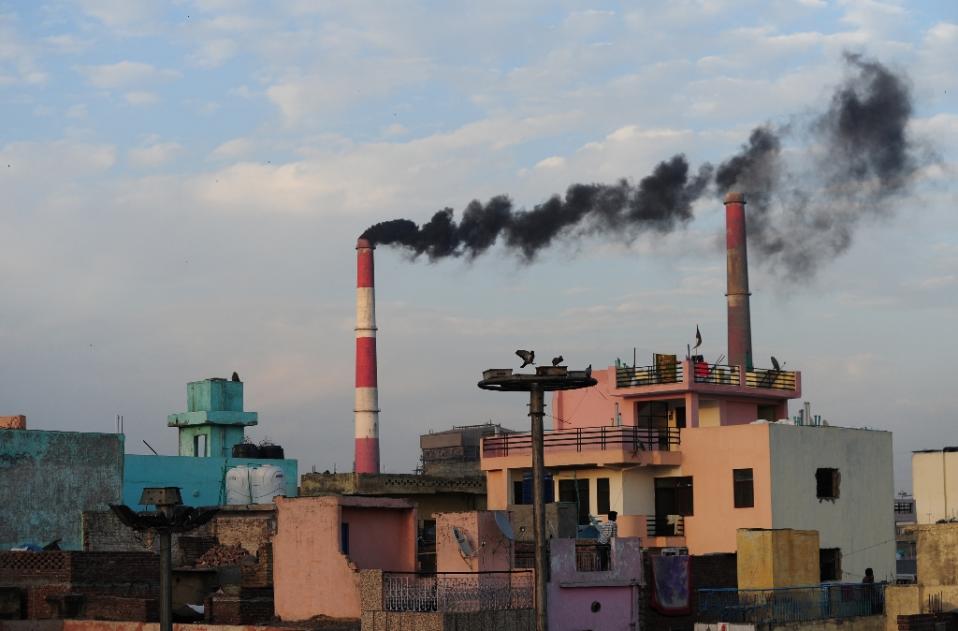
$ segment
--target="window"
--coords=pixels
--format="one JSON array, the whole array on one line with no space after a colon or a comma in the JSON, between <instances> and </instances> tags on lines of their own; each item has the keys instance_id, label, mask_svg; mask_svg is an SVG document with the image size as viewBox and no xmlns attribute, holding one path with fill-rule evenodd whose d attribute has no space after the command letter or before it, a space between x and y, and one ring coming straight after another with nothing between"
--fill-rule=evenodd
<instances>
[{"instance_id":1,"label":"window","mask_svg":"<svg viewBox=\"0 0 958 631\"><path fill-rule=\"evenodd\" d=\"M820 579L822 582L833 581L839 581L842 579L841 560L841 550L838 548L831 548L827 549L820 549Z\"/></svg>"},{"instance_id":2,"label":"window","mask_svg":"<svg viewBox=\"0 0 958 631\"><path fill-rule=\"evenodd\" d=\"M207 436L204 434L200 434L195 436L194 437L194 457L207 457Z\"/></svg>"},{"instance_id":3,"label":"window","mask_svg":"<svg viewBox=\"0 0 958 631\"><path fill-rule=\"evenodd\" d=\"M341 525L341 550L342 554L347 555L349 554L349 524L344 521Z\"/></svg>"},{"instance_id":4,"label":"window","mask_svg":"<svg viewBox=\"0 0 958 631\"><path fill-rule=\"evenodd\" d=\"M693 515L693 479L690 475L686 477L655 478L655 496L656 516L674 515L689 516Z\"/></svg>"},{"instance_id":5,"label":"window","mask_svg":"<svg viewBox=\"0 0 958 631\"><path fill-rule=\"evenodd\" d=\"M821 500L824 499L833 500L839 497L840 474L838 469L832 468L819 468L816 472L816 480L817 498Z\"/></svg>"},{"instance_id":6,"label":"window","mask_svg":"<svg viewBox=\"0 0 958 631\"><path fill-rule=\"evenodd\" d=\"M609 478L597 478L596 483L597 509L597 514L608 514L610 510L610 482Z\"/></svg>"},{"instance_id":7,"label":"window","mask_svg":"<svg viewBox=\"0 0 958 631\"><path fill-rule=\"evenodd\" d=\"M513 504L527 504L524 494L523 481L519 480L515 480L513 483Z\"/></svg>"},{"instance_id":8,"label":"window","mask_svg":"<svg viewBox=\"0 0 958 631\"><path fill-rule=\"evenodd\" d=\"M578 525L586 525L590 523L589 514L590 510L589 479L565 479L559 481L559 501L573 503L577 504Z\"/></svg>"},{"instance_id":9,"label":"window","mask_svg":"<svg viewBox=\"0 0 958 631\"><path fill-rule=\"evenodd\" d=\"M894 504L894 511L896 514L909 515L914 513L914 505L912 500L897 500Z\"/></svg>"},{"instance_id":10,"label":"window","mask_svg":"<svg viewBox=\"0 0 958 631\"><path fill-rule=\"evenodd\" d=\"M733 469L733 482L734 508L754 507L753 469L749 468L744 469Z\"/></svg>"}]
</instances>

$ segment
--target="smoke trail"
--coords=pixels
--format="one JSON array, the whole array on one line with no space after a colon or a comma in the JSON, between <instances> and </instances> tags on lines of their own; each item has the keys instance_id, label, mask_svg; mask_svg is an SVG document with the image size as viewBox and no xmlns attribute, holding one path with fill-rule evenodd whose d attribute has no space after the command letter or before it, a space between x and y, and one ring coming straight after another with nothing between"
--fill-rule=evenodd
<instances>
[{"instance_id":1,"label":"smoke trail","mask_svg":"<svg viewBox=\"0 0 958 631\"><path fill-rule=\"evenodd\" d=\"M692 206L714 180L719 196L732 189L745 193L748 204L749 243L756 258L789 279L811 276L820 264L844 252L851 244L854 230L862 220L888 213L892 199L907 191L921 162L916 145L906 131L913 109L907 80L876 61L846 52L847 77L835 89L825 110L810 119L785 126L768 124L755 128L739 152L713 169L707 162L692 175L688 160L680 154L658 164L651 173L633 186L623 179L614 184L575 184L531 209L516 209L508 196L495 196L484 204L474 200L467 205L458 223L451 208L442 209L421 227L404 218L372 225L362 236L376 243L405 248L415 256L426 255L431 261L451 257L476 258L499 241L527 262L562 236L596 234L629 240L644 232L669 233L693 220ZM783 149L785 139L798 139L800 144L787 153Z\"/></svg>"},{"instance_id":2,"label":"smoke trail","mask_svg":"<svg viewBox=\"0 0 958 631\"><path fill-rule=\"evenodd\" d=\"M804 124L776 129L768 125L755 129L742 151L719 166L715 175L719 192L734 189L743 191L749 204L749 243L760 259L791 279L809 277L823 263L845 252L851 245L855 230L862 221L887 214L895 197L907 191L921 162L917 145L908 135L907 126L913 111L911 96L906 80L878 62L855 54L844 54L848 75L833 93L827 109ZM801 130L807 144L788 161L781 153L782 139L796 135Z\"/></svg>"},{"instance_id":3,"label":"smoke trail","mask_svg":"<svg viewBox=\"0 0 958 631\"><path fill-rule=\"evenodd\" d=\"M480 255L499 240L526 261L530 261L558 237L577 232L609 234L614 232L629 239L643 231L669 232L692 219L692 204L706 189L711 177L711 167L705 164L695 175L690 175L690 166L682 154L656 165L652 173L633 186L624 180L614 184L575 184L569 187L564 197L556 195L531 209L516 209L509 198L497 195L484 204L476 200L470 202L457 224L452 208L445 208L420 227L405 218L379 223L367 229L362 236L378 244L404 247L416 256L425 255L431 260L464 256L471 259Z\"/></svg>"}]
</instances>

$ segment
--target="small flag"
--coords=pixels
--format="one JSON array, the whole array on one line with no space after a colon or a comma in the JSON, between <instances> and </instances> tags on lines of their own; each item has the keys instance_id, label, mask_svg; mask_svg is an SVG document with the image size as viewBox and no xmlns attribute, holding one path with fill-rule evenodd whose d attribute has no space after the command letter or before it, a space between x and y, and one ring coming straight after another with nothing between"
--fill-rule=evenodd
<instances>
[{"instance_id":1,"label":"small flag","mask_svg":"<svg viewBox=\"0 0 958 631\"><path fill-rule=\"evenodd\" d=\"M694 348L697 349L702 345L702 338L698 325L696 327L696 343Z\"/></svg>"}]
</instances>

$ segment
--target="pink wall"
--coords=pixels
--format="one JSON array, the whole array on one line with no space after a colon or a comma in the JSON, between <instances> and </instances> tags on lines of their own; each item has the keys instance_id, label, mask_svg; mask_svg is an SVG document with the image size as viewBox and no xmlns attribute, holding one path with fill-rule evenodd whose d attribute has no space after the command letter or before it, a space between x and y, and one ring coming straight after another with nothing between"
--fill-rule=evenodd
<instances>
[{"instance_id":1,"label":"pink wall","mask_svg":"<svg viewBox=\"0 0 958 631\"><path fill-rule=\"evenodd\" d=\"M736 548L736 532L738 528L772 528L772 518L769 426L765 424L683 429L681 447L683 458L680 476L693 476L693 516L685 517L685 531L687 546L691 555L718 552L734 552ZM734 508L732 469L753 468L754 508Z\"/></svg>"},{"instance_id":2,"label":"pink wall","mask_svg":"<svg viewBox=\"0 0 958 631\"><path fill-rule=\"evenodd\" d=\"M467 512L438 514L436 522L436 551L438 572L469 572L506 571L511 569L512 543L505 537L496 523L494 511L473 511ZM473 549L473 556L464 557L453 533L453 527L458 528Z\"/></svg>"},{"instance_id":3,"label":"pink wall","mask_svg":"<svg viewBox=\"0 0 958 631\"><path fill-rule=\"evenodd\" d=\"M354 520L357 526L350 526L350 551L357 550L366 567L381 568L376 559L395 571L413 571L415 567L415 509L406 500L325 496L319 497L277 498L277 532L273 539L274 569L274 594L276 615L284 621L303 620L319 615L341 618L359 618L361 614L359 587L359 567L341 552L340 532L343 516ZM375 525L378 520L384 527Z\"/></svg>"},{"instance_id":4,"label":"pink wall","mask_svg":"<svg viewBox=\"0 0 958 631\"><path fill-rule=\"evenodd\" d=\"M615 402L618 398L610 396L610 392L615 389L615 368L609 368L604 370L594 370L592 376L599 382L595 387L555 392L552 397L553 429L569 429L579 427L593 427L612 424L615 412ZM632 425L634 421L633 407L631 403L621 402L620 409L623 424Z\"/></svg>"},{"instance_id":5,"label":"pink wall","mask_svg":"<svg viewBox=\"0 0 958 631\"><path fill-rule=\"evenodd\" d=\"M610 571L580 572L576 569L575 539L556 539L550 541L551 572L548 588L548 606L549 628L555 631L579 631L583 629L600 629L604 631L631 631L639 627L638 590L644 581L641 542L638 538L618 537L612 540ZM592 603L600 604L597 612L592 611Z\"/></svg>"},{"instance_id":6,"label":"pink wall","mask_svg":"<svg viewBox=\"0 0 958 631\"><path fill-rule=\"evenodd\" d=\"M410 510L385 509L376 507L360 507L342 506L341 521L349 524L349 547L348 558L360 569L381 569L387 571L414 571L416 562L416 523L414 512Z\"/></svg>"}]
</instances>

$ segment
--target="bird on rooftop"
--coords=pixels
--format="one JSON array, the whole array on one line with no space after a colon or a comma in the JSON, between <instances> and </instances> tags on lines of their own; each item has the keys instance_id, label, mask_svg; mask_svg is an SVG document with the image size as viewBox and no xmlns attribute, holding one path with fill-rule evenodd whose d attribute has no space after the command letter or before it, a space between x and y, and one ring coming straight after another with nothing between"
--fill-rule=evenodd
<instances>
[{"instance_id":1,"label":"bird on rooftop","mask_svg":"<svg viewBox=\"0 0 958 631\"><path fill-rule=\"evenodd\" d=\"M234 371L231 378L231 381L236 382L240 382L240 378L237 372L235 371Z\"/></svg>"},{"instance_id":2,"label":"bird on rooftop","mask_svg":"<svg viewBox=\"0 0 958 631\"><path fill-rule=\"evenodd\" d=\"M780 364L775 356L771 356L771 362L773 367L775 371L781 371L781 367Z\"/></svg>"},{"instance_id":3,"label":"bird on rooftop","mask_svg":"<svg viewBox=\"0 0 958 631\"><path fill-rule=\"evenodd\" d=\"M591 378L592 370L592 366L590 363L585 370L585 375L587 378Z\"/></svg>"},{"instance_id":4,"label":"bird on rooftop","mask_svg":"<svg viewBox=\"0 0 958 631\"><path fill-rule=\"evenodd\" d=\"M555 357L552 360L552 365L555 367L559 366L564 359L562 355Z\"/></svg>"},{"instance_id":5,"label":"bird on rooftop","mask_svg":"<svg viewBox=\"0 0 958 631\"><path fill-rule=\"evenodd\" d=\"M533 364L534 366L535 351L520 350L522 349L516 351L516 355L522 359L523 363L519 368L523 368L528 365Z\"/></svg>"}]
</instances>

